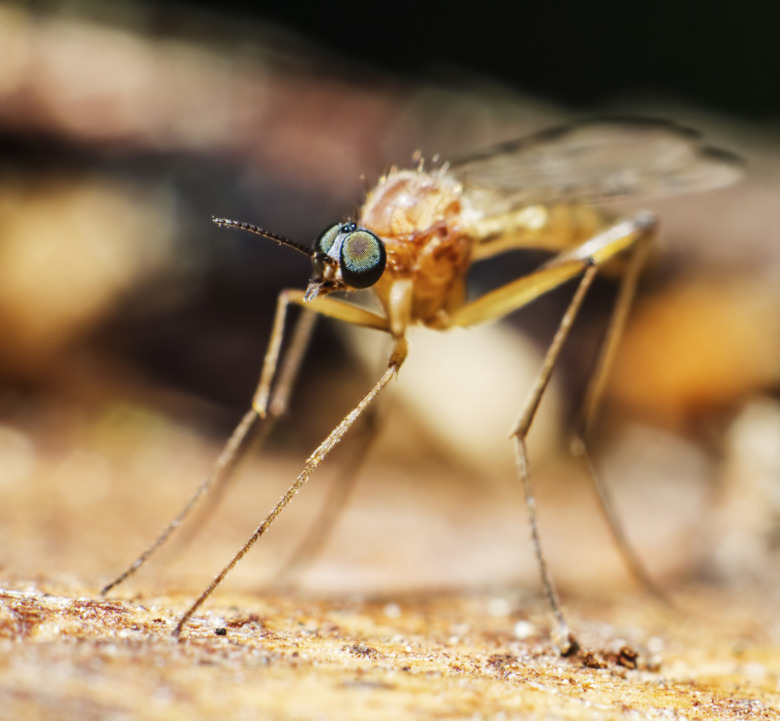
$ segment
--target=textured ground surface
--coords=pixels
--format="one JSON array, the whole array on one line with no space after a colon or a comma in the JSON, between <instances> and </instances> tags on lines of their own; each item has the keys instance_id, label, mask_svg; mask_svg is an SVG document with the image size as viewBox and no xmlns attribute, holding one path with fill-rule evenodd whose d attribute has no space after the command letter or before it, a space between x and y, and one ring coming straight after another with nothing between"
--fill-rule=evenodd
<instances>
[{"instance_id":1,"label":"textured ground surface","mask_svg":"<svg viewBox=\"0 0 780 721\"><path fill-rule=\"evenodd\" d=\"M731 599L699 594L685 599L697 610L686 614L658 610L634 599L595 606L574 606L575 613L601 619L582 624L582 639L592 652L564 660L555 655L537 618L537 605L516 605L507 595L405 598L384 602L320 602L283 597L224 596L188 629L181 643L170 638L170 628L183 599L159 597L130 602L44 593L39 583L0 594L0 703L5 718L154 719L188 719L209 717L317 719L538 718L585 719L775 719L780 702L778 621Z\"/></svg>"},{"instance_id":2,"label":"textured ground surface","mask_svg":"<svg viewBox=\"0 0 780 721\"><path fill-rule=\"evenodd\" d=\"M189 719L222 717L311 719L490 718L631 719L641 718L774 719L780 706L780 615L770 593L727 584L677 590L674 610L626 588L625 577L593 508L584 508L576 489L543 490L540 501L553 568L565 588L564 605L586 652L560 659L549 640L550 615L536 592L517 589L538 587L519 501L464 484L451 475L434 476L429 465L427 483L391 462L360 484L332 540L300 580L300 592L273 590L274 568L281 566L300 524L315 512L321 488L306 488L280 524L193 619L178 643L170 635L177 619L211 575L224 563L284 483L275 479L271 490L242 482L235 487L216 516L188 546L166 554L107 599L97 589L148 540L178 505L214 448L193 446L189 457L183 450L192 438L152 424L156 441L130 434L130 444L92 431L92 450L40 453L26 483L6 483L2 545L5 559L0 596L0 717L19 719ZM658 501L627 520L647 544L642 549L660 572L691 561L691 545L680 541L680 515L689 516L688 504L661 491ZM244 477L262 469L281 479L293 475L297 463L271 460L247 466ZM160 483L154 469L169 468L168 483ZM691 534L706 517L688 518ZM8 464L14 459L13 446L6 442ZM567 556L581 567L566 569Z\"/></svg>"}]
</instances>

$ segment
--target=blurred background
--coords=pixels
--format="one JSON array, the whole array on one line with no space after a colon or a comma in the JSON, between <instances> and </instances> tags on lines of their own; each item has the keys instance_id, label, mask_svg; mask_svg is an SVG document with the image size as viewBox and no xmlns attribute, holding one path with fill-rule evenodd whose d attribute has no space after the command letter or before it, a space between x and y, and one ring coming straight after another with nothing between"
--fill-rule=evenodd
<instances>
[{"instance_id":1,"label":"blurred background","mask_svg":"<svg viewBox=\"0 0 780 721\"><path fill-rule=\"evenodd\" d=\"M740 185L708 194L652 202L663 229L615 367L592 445L598 469L615 494L630 536L657 579L709 578L776 586L780 514L780 54L776 39L780 8L776 3L658 2L648 3L403 3L385 7L336 3L0 2L0 569L6 578L76 579L96 588L129 562L182 505L251 401L280 288L305 286L310 271L306 259L259 239L213 227L211 215L247 220L307 244L328 224L351 215L382 171L412 162L413 155L457 157L548 126L606 114L670 118L703 131L708 142L746 157L749 173ZM497 325L460 334L420 334L381 417L382 435L332 536L295 581L311 590L373 590L537 582L522 501L506 436L571 294L566 287ZM191 547L175 549L134 587L197 588L229 557L297 474L306 456L367 390L385 360L382 347L321 322L287 420L242 470L240 481ZM581 471L566 455L566 438L615 292L613 279L600 280L579 321L530 442L544 538L558 583L581 592L630 585ZM249 586L271 583L357 451L346 440L236 576ZM537 254L517 254L473 272L473 292L517 277L544 259Z\"/></svg>"}]
</instances>

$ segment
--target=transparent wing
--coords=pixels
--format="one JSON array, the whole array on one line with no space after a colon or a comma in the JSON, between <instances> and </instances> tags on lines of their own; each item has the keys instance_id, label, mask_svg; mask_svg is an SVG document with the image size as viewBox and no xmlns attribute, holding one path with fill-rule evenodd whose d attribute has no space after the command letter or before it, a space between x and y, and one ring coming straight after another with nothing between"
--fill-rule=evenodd
<instances>
[{"instance_id":1,"label":"transparent wing","mask_svg":"<svg viewBox=\"0 0 780 721\"><path fill-rule=\"evenodd\" d=\"M744 173L743 163L737 156L704 145L698 133L666 121L609 119L556 128L496 146L485 152L450 163L450 170L464 185L476 201L498 203L503 210L516 206L576 201L592 203L621 199L640 199L716 189L736 182Z\"/></svg>"}]
</instances>

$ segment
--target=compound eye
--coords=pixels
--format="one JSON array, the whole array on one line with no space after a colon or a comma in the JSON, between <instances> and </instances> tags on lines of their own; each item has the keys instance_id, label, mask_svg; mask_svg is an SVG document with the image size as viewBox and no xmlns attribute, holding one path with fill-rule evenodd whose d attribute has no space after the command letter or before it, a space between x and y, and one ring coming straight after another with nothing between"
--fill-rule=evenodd
<instances>
[{"instance_id":1,"label":"compound eye","mask_svg":"<svg viewBox=\"0 0 780 721\"><path fill-rule=\"evenodd\" d=\"M353 229L349 231L344 240L341 247L340 263L342 279L348 285L357 289L368 288L379 280L386 266L386 253L384 244L374 233L353 225Z\"/></svg>"},{"instance_id":2,"label":"compound eye","mask_svg":"<svg viewBox=\"0 0 780 721\"><path fill-rule=\"evenodd\" d=\"M325 229L316 239L314 245L314 250L327 256L336 239L342 232L343 223L336 223Z\"/></svg>"}]
</instances>

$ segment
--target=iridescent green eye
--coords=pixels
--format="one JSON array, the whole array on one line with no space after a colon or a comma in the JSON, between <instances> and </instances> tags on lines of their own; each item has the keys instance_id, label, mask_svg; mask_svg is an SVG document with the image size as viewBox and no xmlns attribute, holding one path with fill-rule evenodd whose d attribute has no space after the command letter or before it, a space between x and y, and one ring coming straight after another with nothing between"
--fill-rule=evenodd
<instances>
[{"instance_id":1,"label":"iridescent green eye","mask_svg":"<svg viewBox=\"0 0 780 721\"><path fill-rule=\"evenodd\" d=\"M342 243L340 257L340 263L342 279L348 285L354 288L360 289L369 287L378 281L386 267L386 254L384 243L373 233L365 229L355 226L355 230L348 232Z\"/></svg>"},{"instance_id":2,"label":"iridescent green eye","mask_svg":"<svg viewBox=\"0 0 780 721\"><path fill-rule=\"evenodd\" d=\"M314 250L321 255L319 259L315 258L315 273L321 275L324 271L324 263L329 261L321 256L327 256L334 261L338 261L341 273L341 280L344 285L357 289L369 288L380 278L386 266L386 253L384 244L377 235L353 222L332 224L319 235L314 245Z\"/></svg>"}]
</instances>

